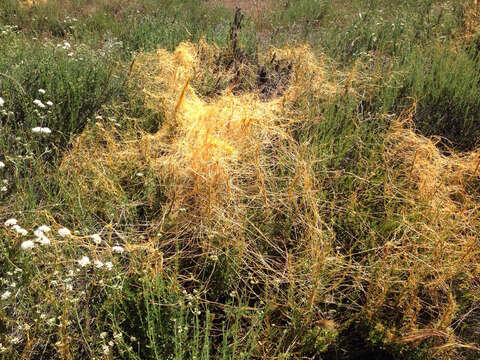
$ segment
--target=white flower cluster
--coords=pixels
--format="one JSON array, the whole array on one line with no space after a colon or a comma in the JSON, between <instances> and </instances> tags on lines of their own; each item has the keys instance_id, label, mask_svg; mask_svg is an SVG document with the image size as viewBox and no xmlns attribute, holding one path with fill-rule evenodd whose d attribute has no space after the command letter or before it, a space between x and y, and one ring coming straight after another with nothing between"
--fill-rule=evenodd
<instances>
[{"instance_id":1,"label":"white flower cluster","mask_svg":"<svg viewBox=\"0 0 480 360\"><path fill-rule=\"evenodd\" d=\"M49 106L53 106L53 102L49 100L45 103L41 100L36 98L33 102L34 106L35 105L39 108L43 109L47 108L47 104ZM31 132L38 134L51 134L51 129L47 127L33 127ZM41 88L37 91L40 95L44 95L48 92L44 89ZM34 112L36 112L38 116L42 119L46 117L40 113L38 109L35 109ZM49 113L52 111L48 110L47 112Z\"/></svg>"},{"instance_id":2,"label":"white flower cluster","mask_svg":"<svg viewBox=\"0 0 480 360\"><path fill-rule=\"evenodd\" d=\"M33 133L45 134L49 134L51 133L51 129L47 127L36 127L32 128L32 130Z\"/></svg>"},{"instance_id":3,"label":"white flower cluster","mask_svg":"<svg viewBox=\"0 0 480 360\"><path fill-rule=\"evenodd\" d=\"M44 104L43 103L41 100L37 99L36 98L33 102L35 105L41 108L46 108L46 105Z\"/></svg>"},{"instance_id":4,"label":"white flower cluster","mask_svg":"<svg viewBox=\"0 0 480 360\"><path fill-rule=\"evenodd\" d=\"M74 17L72 19L71 17L67 15L63 21L64 23L77 22L78 20L78 19Z\"/></svg>"},{"instance_id":5,"label":"white flower cluster","mask_svg":"<svg viewBox=\"0 0 480 360\"><path fill-rule=\"evenodd\" d=\"M63 44L57 44L57 48L61 48L60 47L65 50L67 50L71 48L71 44L65 40L64 42L63 40Z\"/></svg>"},{"instance_id":6,"label":"white flower cluster","mask_svg":"<svg viewBox=\"0 0 480 360\"><path fill-rule=\"evenodd\" d=\"M36 238L35 240L43 246L48 245L51 243L50 239L44 234L47 233L51 231L50 227L47 226L47 225L43 225L39 227L34 231L34 236L35 234Z\"/></svg>"},{"instance_id":7,"label":"white flower cluster","mask_svg":"<svg viewBox=\"0 0 480 360\"><path fill-rule=\"evenodd\" d=\"M94 268L100 269L104 267L109 271L113 269L114 264L110 261L105 262L105 263L98 259L93 261ZM83 256L76 262L82 267L86 267L91 265L92 263L88 256ZM103 241L100 235L97 233L87 237L91 238L96 245L101 245ZM119 254L123 254L125 250L122 246L116 245L111 248L111 252ZM62 230L62 232L67 229L60 229L59 232Z\"/></svg>"},{"instance_id":8,"label":"white flower cluster","mask_svg":"<svg viewBox=\"0 0 480 360\"><path fill-rule=\"evenodd\" d=\"M5 25L2 27L0 27L1 31L0 32L1 35L7 35L15 32L20 28L16 25Z\"/></svg>"},{"instance_id":9,"label":"white flower cluster","mask_svg":"<svg viewBox=\"0 0 480 360\"><path fill-rule=\"evenodd\" d=\"M22 242L20 246L24 250L32 250L35 246L35 242L38 242L41 246L49 245L51 242L49 238L44 234L51 231L50 227L46 225L42 225L33 232L35 236L35 240L27 240ZM25 236L28 235L28 231L18 225L18 221L14 218L10 218L5 221L4 225L14 230L21 235Z\"/></svg>"},{"instance_id":10,"label":"white flower cluster","mask_svg":"<svg viewBox=\"0 0 480 360\"><path fill-rule=\"evenodd\" d=\"M10 297L12 293L10 291L6 290L1 296L1 298L0 296L1 300L6 300Z\"/></svg>"},{"instance_id":11,"label":"white flower cluster","mask_svg":"<svg viewBox=\"0 0 480 360\"><path fill-rule=\"evenodd\" d=\"M116 245L118 246L113 246L112 248L112 252L116 253L121 254L124 252L124 248L120 246Z\"/></svg>"},{"instance_id":12,"label":"white flower cluster","mask_svg":"<svg viewBox=\"0 0 480 360\"><path fill-rule=\"evenodd\" d=\"M30 250L34 248L34 242L32 240L29 240L22 242L21 247L23 250Z\"/></svg>"},{"instance_id":13,"label":"white flower cluster","mask_svg":"<svg viewBox=\"0 0 480 360\"><path fill-rule=\"evenodd\" d=\"M28 231L27 230L23 228L18 225L14 225L12 228L19 234L23 236L24 236L28 235Z\"/></svg>"},{"instance_id":14,"label":"white flower cluster","mask_svg":"<svg viewBox=\"0 0 480 360\"><path fill-rule=\"evenodd\" d=\"M17 220L15 218L11 218L7 220L4 223L4 225L8 227L11 226L15 225L17 224Z\"/></svg>"},{"instance_id":15,"label":"white flower cluster","mask_svg":"<svg viewBox=\"0 0 480 360\"><path fill-rule=\"evenodd\" d=\"M92 238L93 242L97 245L100 245L102 242L102 240L99 234L94 234L89 237Z\"/></svg>"},{"instance_id":16,"label":"white flower cluster","mask_svg":"<svg viewBox=\"0 0 480 360\"><path fill-rule=\"evenodd\" d=\"M0 187L0 192L6 192L8 189L6 185L8 185L8 181L9 180L5 179L2 181L3 185L1 186ZM4 167L6 166L5 163L3 161L0 161L0 169L6 168Z\"/></svg>"},{"instance_id":17,"label":"white flower cluster","mask_svg":"<svg viewBox=\"0 0 480 360\"><path fill-rule=\"evenodd\" d=\"M68 41L63 41L63 43L59 43L57 44L57 48L60 48L67 51L71 49L72 46L71 45ZM68 58L69 57L71 57L75 54L71 51L67 53Z\"/></svg>"},{"instance_id":18,"label":"white flower cluster","mask_svg":"<svg viewBox=\"0 0 480 360\"><path fill-rule=\"evenodd\" d=\"M64 238L67 237L71 236L71 231L68 229L64 227L58 230L58 234L62 237Z\"/></svg>"},{"instance_id":19,"label":"white flower cluster","mask_svg":"<svg viewBox=\"0 0 480 360\"><path fill-rule=\"evenodd\" d=\"M85 267L89 265L90 265L91 262L90 261L89 257L85 256L84 256L79 260L78 261L78 262L81 267Z\"/></svg>"},{"instance_id":20,"label":"white flower cluster","mask_svg":"<svg viewBox=\"0 0 480 360\"><path fill-rule=\"evenodd\" d=\"M36 237L32 240L26 240L22 242L20 246L22 250L27 251L34 249L36 242L42 246L50 245L51 241L47 234L51 232L51 228L46 225L41 225L34 230L32 234ZM18 225L18 220L14 218L9 218L4 223L5 227L9 228L24 236L28 235L28 231ZM94 267L98 269L104 268L109 271L113 269L114 265L111 261L104 262L98 259L93 261ZM84 268L92 265L91 259L87 256L83 256L75 262L81 267ZM59 236L63 238L68 238L72 236L72 232L66 227L63 227L57 230ZM96 245L101 245L103 241L99 234L88 235ZM112 253L123 254L125 251L124 247L117 245L111 247ZM5 297L11 296L10 294L6 294Z\"/></svg>"},{"instance_id":21,"label":"white flower cluster","mask_svg":"<svg viewBox=\"0 0 480 360\"><path fill-rule=\"evenodd\" d=\"M14 230L19 234L23 236L26 236L28 233L28 231L17 224L17 220L13 218L12 218L5 221L4 224L7 227L9 227Z\"/></svg>"},{"instance_id":22,"label":"white flower cluster","mask_svg":"<svg viewBox=\"0 0 480 360\"><path fill-rule=\"evenodd\" d=\"M98 260L94 260L93 265L94 263L95 268L99 269L104 267L109 271L113 269L113 263L109 261L104 263L101 261L97 259ZM87 256L83 256L76 262L82 267L86 267L90 265L91 261L89 257Z\"/></svg>"}]
</instances>

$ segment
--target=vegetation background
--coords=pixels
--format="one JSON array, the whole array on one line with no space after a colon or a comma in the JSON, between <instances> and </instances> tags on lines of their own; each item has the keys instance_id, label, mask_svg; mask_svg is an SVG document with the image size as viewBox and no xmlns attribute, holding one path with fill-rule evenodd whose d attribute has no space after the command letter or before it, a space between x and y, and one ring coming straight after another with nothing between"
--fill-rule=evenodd
<instances>
[{"instance_id":1,"label":"vegetation background","mask_svg":"<svg viewBox=\"0 0 480 360\"><path fill-rule=\"evenodd\" d=\"M480 355L480 57L480 10L476 0L305 0L237 1L205 0L1 0L0 5L0 181L0 359L478 359Z\"/></svg>"}]
</instances>

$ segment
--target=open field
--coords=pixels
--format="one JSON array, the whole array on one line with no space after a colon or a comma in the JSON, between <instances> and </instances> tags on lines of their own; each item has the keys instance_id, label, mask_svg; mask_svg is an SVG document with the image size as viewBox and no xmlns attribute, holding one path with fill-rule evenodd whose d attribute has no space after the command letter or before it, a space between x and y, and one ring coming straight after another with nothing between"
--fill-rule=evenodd
<instances>
[{"instance_id":1,"label":"open field","mask_svg":"<svg viewBox=\"0 0 480 360\"><path fill-rule=\"evenodd\" d=\"M2 0L0 8L0 360L75 359L186 359L315 359L474 360L480 357L480 6L474 0L236 0L55 0L33 1Z\"/></svg>"}]
</instances>

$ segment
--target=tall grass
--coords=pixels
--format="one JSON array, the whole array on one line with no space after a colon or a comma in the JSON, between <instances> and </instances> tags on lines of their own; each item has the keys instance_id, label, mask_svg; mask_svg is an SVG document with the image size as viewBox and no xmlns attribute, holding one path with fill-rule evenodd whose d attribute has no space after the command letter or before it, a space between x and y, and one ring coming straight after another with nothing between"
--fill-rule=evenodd
<instances>
[{"instance_id":1,"label":"tall grass","mask_svg":"<svg viewBox=\"0 0 480 360\"><path fill-rule=\"evenodd\" d=\"M477 111L478 107L476 90L478 86L479 79L477 70L479 66L477 57L462 49L450 49L442 47L435 47L429 52L417 50L410 53L408 57L399 66L399 71L404 73L397 77L397 83L395 87L397 101L394 108L406 97L417 100L417 109L414 116L417 129L422 133L428 136L436 135L442 137L447 146L462 150L468 150L474 148L478 143L480 134Z\"/></svg>"}]
</instances>

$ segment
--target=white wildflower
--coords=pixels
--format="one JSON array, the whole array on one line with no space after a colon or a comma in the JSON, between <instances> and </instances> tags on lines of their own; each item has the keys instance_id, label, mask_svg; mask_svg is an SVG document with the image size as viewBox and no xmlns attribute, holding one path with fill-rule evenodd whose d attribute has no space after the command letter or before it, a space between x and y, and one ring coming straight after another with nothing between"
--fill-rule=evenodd
<instances>
[{"instance_id":1,"label":"white wildflower","mask_svg":"<svg viewBox=\"0 0 480 360\"><path fill-rule=\"evenodd\" d=\"M66 50L70 49L71 47L71 45L66 41L64 41L63 44L62 48Z\"/></svg>"},{"instance_id":2,"label":"white wildflower","mask_svg":"<svg viewBox=\"0 0 480 360\"><path fill-rule=\"evenodd\" d=\"M140 172L135 174L137 175L135 176L139 177L143 177L144 174Z\"/></svg>"},{"instance_id":3,"label":"white wildflower","mask_svg":"<svg viewBox=\"0 0 480 360\"><path fill-rule=\"evenodd\" d=\"M42 230L38 229L37 229L33 232L36 237L39 238L43 236L44 236L44 234Z\"/></svg>"},{"instance_id":4,"label":"white wildflower","mask_svg":"<svg viewBox=\"0 0 480 360\"><path fill-rule=\"evenodd\" d=\"M45 103L49 106L53 106L53 102L52 101L48 101Z\"/></svg>"},{"instance_id":5,"label":"white wildflower","mask_svg":"<svg viewBox=\"0 0 480 360\"><path fill-rule=\"evenodd\" d=\"M36 240L41 244L39 245L44 245L42 246L49 245L51 243L50 239L44 235L43 235L39 237L38 236Z\"/></svg>"},{"instance_id":6,"label":"white wildflower","mask_svg":"<svg viewBox=\"0 0 480 360\"><path fill-rule=\"evenodd\" d=\"M104 344L102 346L103 354L105 355L109 355L110 353L110 347L108 345Z\"/></svg>"},{"instance_id":7,"label":"white wildflower","mask_svg":"<svg viewBox=\"0 0 480 360\"><path fill-rule=\"evenodd\" d=\"M10 182L6 179L4 179L2 180L3 184L8 185L9 183Z\"/></svg>"},{"instance_id":8,"label":"white wildflower","mask_svg":"<svg viewBox=\"0 0 480 360\"><path fill-rule=\"evenodd\" d=\"M50 227L46 225L41 225L43 226L38 227L38 229L36 229L44 233L52 231L51 230L51 228Z\"/></svg>"},{"instance_id":9,"label":"white wildflower","mask_svg":"<svg viewBox=\"0 0 480 360\"><path fill-rule=\"evenodd\" d=\"M78 261L78 262L81 267L85 267L89 265L90 264L90 260L89 257L85 256L84 256L79 260Z\"/></svg>"},{"instance_id":10,"label":"white wildflower","mask_svg":"<svg viewBox=\"0 0 480 360\"><path fill-rule=\"evenodd\" d=\"M91 237L95 244L100 245L102 241L102 240L99 234L94 234L89 237Z\"/></svg>"},{"instance_id":11,"label":"white wildflower","mask_svg":"<svg viewBox=\"0 0 480 360\"><path fill-rule=\"evenodd\" d=\"M41 94L45 94L46 92L46 90L42 89L38 89L38 92Z\"/></svg>"},{"instance_id":12,"label":"white wildflower","mask_svg":"<svg viewBox=\"0 0 480 360\"><path fill-rule=\"evenodd\" d=\"M71 235L71 234L70 230L64 227L58 230L58 234L62 237L67 237Z\"/></svg>"},{"instance_id":13,"label":"white wildflower","mask_svg":"<svg viewBox=\"0 0 480 360\"><path fill-rule=\"evenodd\" d=\"M25 229L17 225L14 225L12 228L19 234L25 236L28 234L28 231Z\"/></svg>"},{"instance_id":14,"label":"white wildflower","mask_svg":"<svg viewBox=\"0 0 480 360\"><path fill-rule=\"evenodd\" d=\"M6 226L13 226L17 224L17 220L15 218L11 218L7 220L6 220L4 224Z\"/></svg>"},{"instance_id":15,"label":"white wildflower","mask_svg":"<svg viewBox=\"0 0 480 360\"><path fill-rule=\"evenodd\" d=\"M75 53L71 52L67 54L68 57L72 57L74 54Z\"/></svg>"},{"instance_id":16,"label":"white wildflower","mask_svg":"<svg viewBox=\"0 0 480 360\"><path fill-rule=\"evenodd\" d=\"M45 104L43 104L41 100L37 99L36 99L32 102L36 105L41 108L45 108L46 107Z\"/></svg>"},{"instance_id":17,"label":"white wildflower","mask_svg":"<svg viewBox=\"0 0 480 360\"><path fill-rule=\"evenodd\" d=\"M22 242L21 247L24 250L30 250L34 248L34 242L30 240L29 240Z\"/></svg>"},{"instance_id":18,"label":"white wildflower","mask_svg":"<svg viewBox=\"0 0 480 360\"><path fill-rule=\"evenodd\" d=\"M122 254L124 252L124 248L120 246L113 246L112 248L112 252Z\"/></svg>"},{"instance_id":19,"label":"white wildflower","mask_svg":"<svg viewBox=\"0 0 480 360\"><path fill-rule=\"evenodd\" d=\"M4 292L1 296L1 300L5 300L7 299L11 296L11 292L7 290L7 291Z\"/></svg>"},{"instance_id":20,"label":"white wildflower","mask_svg":"<svg viewBox=\"0 0 480 360\"><path fill-rule=\"evenodd\" d=\"M111 262L107 262L106 261L105 266L107 269L108 270L112 270L113 268L113 263Z\"/></svg>"},{"instance_id":21,"label":"white wildflower","mask_svg":"<svg viewBox=\"0 0 480 360\"><path fill-rule=\"evenodd\" d=\"M1 96L0 98L0 107L3 107L5 102L3 98Z\"/></svg>"},{"instance_id":22,"label":"white wildflower","mask_svg":"<svg viewBox=\"0 0 480 360\"><path fill-rule=\"evenodd\" d=\"M102 268L104 264L103 263L103 262L99 260L95 260L94 263L95 267L98 268Z\"/></svg>"},{"instance_id":23,"label":"white wildflower","mask_svg":"<svg viewBox=\"0 0 480 360\"><path fill-rule=\"evenodd\" d=\"M16 336L17 337L14 337L10 339L10 343L15 345L18 344L21 340L20 338Z\"/></svg>"},{"instance_id":24,"label":"white wildflower","mask_svg":"<svg viewBox=\"0 0 480 360\"><path fill-rule=\"evenodd\" d=\"M0 168L4 168L5 167L5 163L1 161L0 162Z\"/></svg>"},{"instance_id":25,"label":"white wildflower","mask_svg":"<svg viewBox=\"0 0 480 360\"><path fill-rule=\"evenodd\" d=\"M2 186L1 188L0 186L0 192L7 192L8 188L6 186Z\"/></svg>"},{"instance_id":26,"label":"white wildflower","mask_svg":"<svg viewBox=\"0 0 480 360\"><path fill-rule=\"evenodd\" d=\"M100 338L103 339L105 339L107 336L108 335L107 332L101 332L100 334Z\"/></svg>"},{"instance_id":27,"label":"white wildflower","mask_svg":"<svg viewBox=\"0 0 480 360\"><path fill-rule=\"evenodd\" d=\"M32 132L42 134L49 134L51 133L51 129L47 127L34 127L33 129L32 127Z\"/></svg>"}]
</instances>

